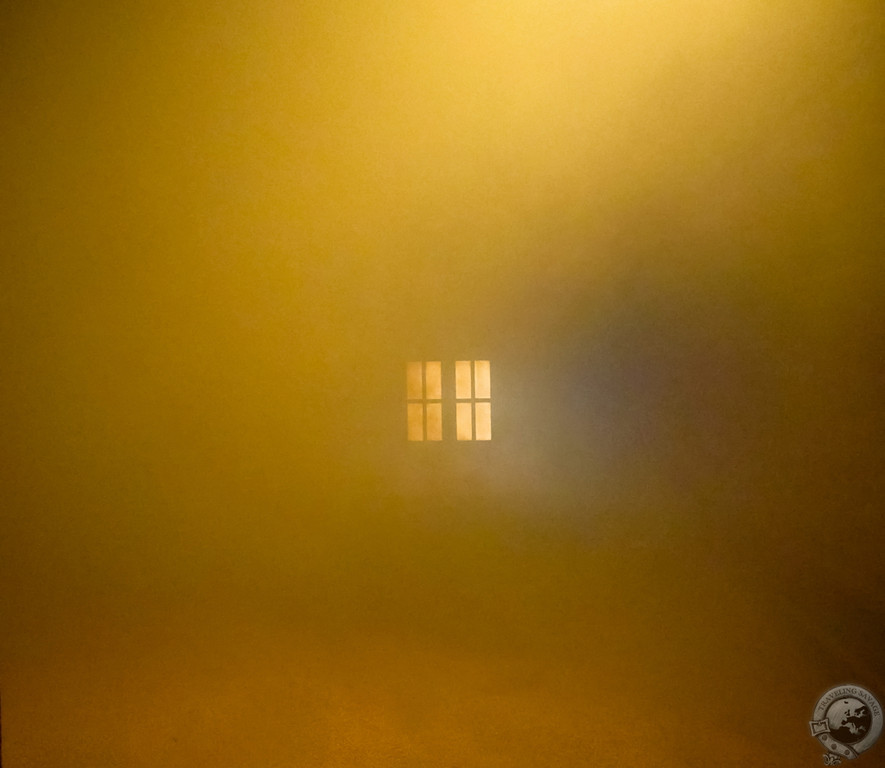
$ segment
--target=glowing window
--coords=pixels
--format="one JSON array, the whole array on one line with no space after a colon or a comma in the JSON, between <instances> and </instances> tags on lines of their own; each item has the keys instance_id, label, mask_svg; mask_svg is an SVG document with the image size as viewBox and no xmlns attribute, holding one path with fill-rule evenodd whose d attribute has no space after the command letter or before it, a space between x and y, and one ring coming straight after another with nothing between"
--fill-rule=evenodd
<instances>
[{"instance_id":1,"label":"glowing window","mask_svg":"<svg viewBox=\"0 0 885 768\"><path fill-rule=\"evenodd\" d=\"M486 359L476 361L459 361L455 362L456 418L456 436L458 440L491 440L490 363Z\"/></svg>"},{"instance_id":2,"label":"glowing window","mask_svg":"<svg viewBox=\"0 0 885 768\"><path fill-rule=\"evenodd\" d=\"M455 435L458 441L491 440L490 362L486 360L471 361L456 361L455 366ZM406 378L407 396L407 434L410 441L443 440L442 379L442 364L438 361L425 362L411 362L407 364Z\"/></svg>"},{"instance_id":3,"label":"glowing window","mask_svg":"<svg viewBox=\"0 0 885 768\"><path fill-rule=\"evenodd\" d=\"M410 362L407 366L407 407L408 437L409 441L442 440L442 412L441 361L430 362Z\"/></svg>"}]
</instances>

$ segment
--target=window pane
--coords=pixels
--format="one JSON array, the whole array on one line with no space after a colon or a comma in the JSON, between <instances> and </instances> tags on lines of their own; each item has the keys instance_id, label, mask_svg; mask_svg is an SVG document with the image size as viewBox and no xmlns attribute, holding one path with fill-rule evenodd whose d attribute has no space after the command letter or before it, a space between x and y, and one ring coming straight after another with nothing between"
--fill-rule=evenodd
<instances>
[{"instance_id":1,"label":"window pane","mask_svg":"<svg viewBox=\"0 0 885 768\"><path fill-rule=\"evenodd\" d=\"M456 403L456 418L457 440L472 440L472 425L472 413L473 407L472 403Z\"/></svg>"},{"instance_id":2,"label":"window pane","mask_svg":"<svg viewBox=\"0 0 885 768\"><path fill-rule=\"evenodd\" d=\"M435 441L442 440L442 407L441 403L429 403L426 407L426 439Z\"/></svg>"},{"instance_id":3,"label":"window pane","mask_svg":"<svg viewBox=\"0 0 885 768\"><path fill-rule=\"evenodd\" d=\"M476 440L491 440L491 406L490 402L477 402L475 406L476 432Z\"/></svg>"},{"instance_id":4,"label":"window pane","mask_svg":"<svg viewBox=\"0 0 885 768\"><path fill-rule=\"evenodd\" d=\"M456 398L461 399L468 399L472 397L471 365L471 361L458 361L455 363L456 371Z\"/></svg>"},{"instance_id":5,"label":"window pane","mask_svg":"<svg viewBox=\"0 0 885 768\"><path fill-rule=\"evenodd\" d=\"M424 408L423 404L417 403L410 403L407 405L408 425L408 440L413 441L420 441L424 439L423 420L424 422Z\"/></svg>"},{"instance_id":6,"label":"window pane","mask_svg":"<svg viewBox=\"0 0 885 768\"><path fill-rule=\"evenodd\" d=\"M441 362L435 361L425 363L425 397L428 399L439 399L442 397L441 390Z\"/></svg>"},{"instance_id":7,"label":"window pane","mask_svg":"<svg viewBox=\"0 0 885 768\"><path fill-rule=\"evenodd\" d=\"M475 378L475 398L490 398L490 362L486 360L479 360L474 362Z\"/></svg>"},{"instance_id":8,"label":"window pane","mask_svg":"<svg viewBox=\"0 0 885 768\"><path fill-rule=\"evenodd\" d=\"M423 378L422 374L423 364L420 362L409 362L407 365L407 399L423 399Z\"/></svg>"}]
</instances>

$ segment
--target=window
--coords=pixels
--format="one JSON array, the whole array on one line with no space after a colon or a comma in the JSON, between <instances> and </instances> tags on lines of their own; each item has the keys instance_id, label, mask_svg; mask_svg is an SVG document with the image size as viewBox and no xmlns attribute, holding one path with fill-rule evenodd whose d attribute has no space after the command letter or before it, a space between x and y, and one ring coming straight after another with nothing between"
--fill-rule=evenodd
<instances>
[{"instance_id":1,"label":"window","mask_svg":"<svg viewBox=\"0 0 885 768\"><path fill-rule=\"evenodd\" d=\"M458 440L491 440L490 367L489 361L478 360L476 361L459 361L455 363L456 399L456 435Z\"/></svg>"},{"instance_id":2,"label":"window","mask_svg":"<svg viewBox=\"0 0 885 768\"><path fill-rule=\"evenodd\" d=\"M490 362L486 360L472 361L456 361L455 366L455 434L458 441L491 440ZM442 380L442 365L440 361L412 362L407 364L407 434L410 441L438 441L443 439Z\"/></svg>"},{"instance_id":3,"label":"window","mask_svg":"<svg viewBox=\"0 0 885 768\"><path fill-rule=\"evenodd\" d=\"M437 441L442 439L442 412L441 361L425 362L410 362L407 366L407 392L408 440L413 441L432 440Z\"/></svg>"}]
</instances>

